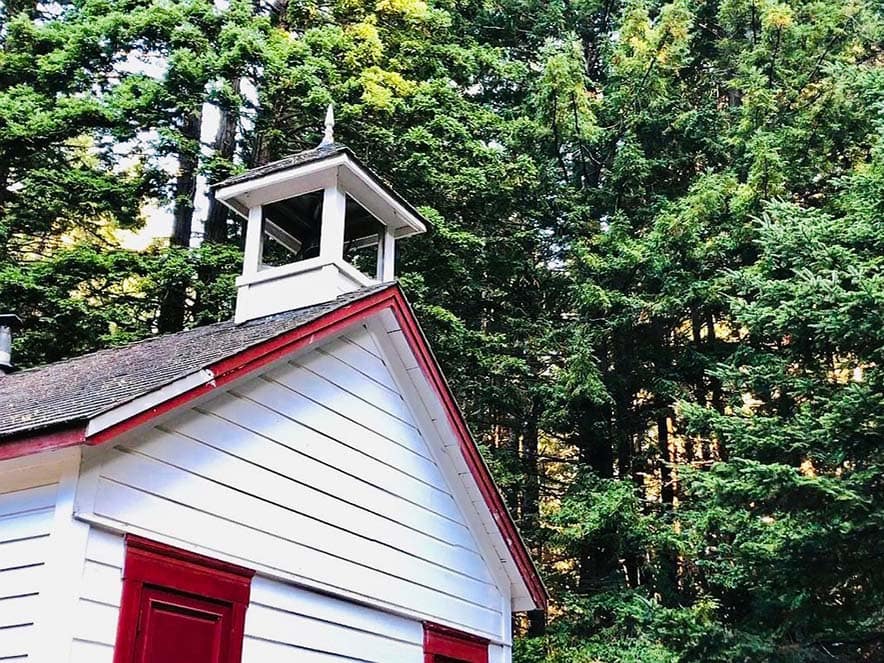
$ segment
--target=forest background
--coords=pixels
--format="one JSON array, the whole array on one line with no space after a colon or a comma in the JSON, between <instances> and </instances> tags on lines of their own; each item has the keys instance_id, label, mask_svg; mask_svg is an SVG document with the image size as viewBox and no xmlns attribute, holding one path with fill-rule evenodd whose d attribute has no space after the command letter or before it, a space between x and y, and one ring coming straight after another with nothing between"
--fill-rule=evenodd
<instances>
[{"instance_id":1,"label":"forest background","mask_svg":"<svg viewBox=\"0 0 884 663\"><path fill-rule=\"evenodd\" d=\"M242 222L206 195L206 183L318 143L326 104L336 103L337 136L423 209L433 227L401 248L399 274L553 594L551 609L518 622L518 663L883 661L884 645L884 10L878 0L229 0L5 0L0 18L0 308L23 317L14 356L26 366L230 317L243 237ZM132 248L158 220L168 220L167 237Z\"/></svg>"}]
</instances>

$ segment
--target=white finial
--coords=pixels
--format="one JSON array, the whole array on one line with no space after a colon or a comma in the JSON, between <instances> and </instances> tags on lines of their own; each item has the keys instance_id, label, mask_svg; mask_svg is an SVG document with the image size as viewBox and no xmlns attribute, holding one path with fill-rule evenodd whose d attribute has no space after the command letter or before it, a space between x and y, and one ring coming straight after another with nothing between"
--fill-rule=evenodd
<instances>
[{"instance_id":1,"label":"white finial","mask_svg":"<svg viewBox=\"0 0 884 663\"><path fill-rule=\"evenodd\" d=\"M325 118L325 128L323 138L319 145L320 148L334 144L334 120L333 105L331 102L328 106Z\"/></svg>"}]
</instances>

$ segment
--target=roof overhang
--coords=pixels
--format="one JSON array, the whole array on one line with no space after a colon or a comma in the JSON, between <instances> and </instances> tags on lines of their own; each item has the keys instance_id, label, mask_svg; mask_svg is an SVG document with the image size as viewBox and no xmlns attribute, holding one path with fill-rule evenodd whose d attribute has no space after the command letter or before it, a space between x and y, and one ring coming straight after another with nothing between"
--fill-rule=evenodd
<instances>
[{"instance_id":1,"label":"roof overhang","mask_svg":"<svg viewBox=\"0 0 884 663\"><path fill-rule=\"evenodd\" d=\"M517 610L547 609L548 593L497 487L410 306L398 285L392 284L388 288L376 291L287 332L274 336L150 392L101 413L86 421L71 422L68 427L40 432L33 432L0 440L0 460L8 459L75 445L95 446L109 442L139 427L149 425L198 399L207 397L219 389L293 353L314 346L362 321L381 313L394 316L403 342L407 344L447 420L464 463L502 543L518 575L525 599L514 603Z\"/></svg>"},{"instance_id":2,"label":"roof overhang","mask_svg":"<svg viewBox=\"0 0 884 663\"><path fill-rule=\"evenodd\" d=\"M252 176L233 178L214 187L214 197L244 218L248 218L248 209L335 186L352 198L381 222L392 227L397 239L425 232L427 223L421 214L375 174L361 163L348 148L330 150L325 154L304 163ZM263 172L257 168L256 173Z\"/></svg>"}]
</instances>

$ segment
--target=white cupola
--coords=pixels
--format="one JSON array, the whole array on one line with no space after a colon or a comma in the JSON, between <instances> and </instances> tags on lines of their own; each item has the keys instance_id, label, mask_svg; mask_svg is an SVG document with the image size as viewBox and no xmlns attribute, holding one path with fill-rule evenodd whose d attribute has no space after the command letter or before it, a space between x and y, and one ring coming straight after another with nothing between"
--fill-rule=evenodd
<instances>
[{"instance_id":1,"label":"white cupola","mask_svg":"<svg viewBox=\"0 0 884 663\"><path fill-rule=\"evenodd\" d=\"M426 231L425 221L420 213L356 158L349 148L334 142L331 105L326 117L324 138L318 147L251 170L215 185L214 196L247 220L243 272L237 280L236 323L332 300L341 294L394 279L395 240Z\"/></svg>"}]
</instances>

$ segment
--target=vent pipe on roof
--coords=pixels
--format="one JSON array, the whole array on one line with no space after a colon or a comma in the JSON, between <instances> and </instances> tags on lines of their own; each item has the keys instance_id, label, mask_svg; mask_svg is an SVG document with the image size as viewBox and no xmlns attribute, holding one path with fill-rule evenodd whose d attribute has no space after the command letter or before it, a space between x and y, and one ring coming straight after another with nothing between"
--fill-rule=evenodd
<instances>
[{"instance_id":1,"label":"vent pipe on roof","mask_svg":"<svg viewBox=\"0 0 884 663\"><path fill-rule=\"evenodd\" d=\"M0 373L7 374L17 370L12 361L12 331L21 327L21 320L17 315L11 314L0 314Z\"/></svg>"}]
</instances>

